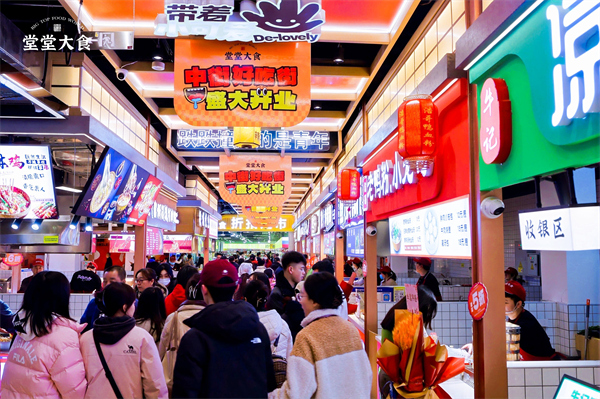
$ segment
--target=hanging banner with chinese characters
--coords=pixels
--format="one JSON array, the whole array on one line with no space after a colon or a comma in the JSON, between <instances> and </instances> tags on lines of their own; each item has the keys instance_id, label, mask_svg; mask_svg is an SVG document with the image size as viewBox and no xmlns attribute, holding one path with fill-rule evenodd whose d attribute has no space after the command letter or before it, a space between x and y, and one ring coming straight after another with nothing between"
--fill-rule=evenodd
<instances>
[{"instance_id":1,"label":"hanging banner with chinese characters","mask_svg":"<svg viewBox=\"0 0 600 399\"><path fill-rule=\"evenodd\" d=\"M245 206L242 208L242 212L246 217L254 226L259 227L275 227L278 223L283 209L279 206Z\"/></svg>"},{"instance_id":2,"label":"hanging banner with chinese characters","mask_svg":"<svg viewBox=\"0 0 600 399\"><path fill-rule=\"evenodd\" d=\"M521 237L522 249L527 250L569 251L592 250L600 250L600 210L600 206L578 206L569 208L558 208L543 210L524 211L519 213L519 221Z\"/></svg>"},{"instance_id":3,"label":"hanging banner with chinese characters","mask_svg":"<svg viewBox=\"0 0 600 399\"><path fill-rule=\"evenodd\" d=\"M50 147L45 145L0 145L0 219L6 218L11 219L53 219L58 217L58 212L54 184Z\"/></svg>"},{"instance_id":4,"label":"hanging banner with chinese characters","mask_svg":"<svg viewBox=\"0 0 600 399\"><path fill-rule=\"evenodd\" d=\"M330 150L330 133L321 131L296 131L278 130L274 131L266 130L261 130L261 141L258 150L262 150L294 152L325 152ZM173 135L172 142L176 150L181 151L211 151L221 149L238 149L233 143L233 129L196 129L184 130L171 131Z\"/></svg>"},{"instance_id":5,"label":"hanging banner with chinese characters","mask_svg":"<svg viewBox=\"0 0 600 399\"><path fill-rule=\"evenodd\" d=\"M321 26L325 21L325 12L321 7L321 0L314 0L309 3L299 0L260 0L256 2L256 7L250 2L244 2L242 12L234 12L234 6L217 1L207 4L190 4L190 2L165 0L164 14L159 14L155 20L154 35L173 37L194 35L203 36L207 40L236 41L261 43L266 42L305 42L314 43L319 39L321 32Z\"/></svg>"},{"instance_id":6,"label":"hanging banner with chinese characters","mask_svg":"<svg viewBox=\"0 0 600 399\"><path fill-rule=\"evenodd\" d=\"M480 150L483 161L487 164L501 164L505 162L509 155L512 144L512 113L510 100L507 85L503 79L488 78L485 82L482 91L482 97L480 106L481 112L480 143Z\"/></svg>"},{"instance_id":7,"label":"hanging banner with chinese characters","mask_svg":"<svg viewBox=\"0 0 600 399\"><path fill-rule=\"evenodd\" d=\"M280 215L277 224L273 227L258 227L252 224L252 222L243 215L222 215L222 218L219 222L219 228L221 231L238 232L260 231L281 232L292 232L295 219L293 215Z\"/></svg>"},{"instance_id":8,"label":"hanging banner with chinese characters","mask_svg":"<svg viewBox=\"0 0 600 399\"><path fill-rule=\"evenodd\" d=\"M175 87L174 104L176 112L183 121L194 126L222 126L245 127L278 126L286 127L298 125L306 118L310 110L310 96L311 52L309 43L276 43L260 44L213 42L197 39L177 39L175 43Z\"/></svg>"}]
</instances>

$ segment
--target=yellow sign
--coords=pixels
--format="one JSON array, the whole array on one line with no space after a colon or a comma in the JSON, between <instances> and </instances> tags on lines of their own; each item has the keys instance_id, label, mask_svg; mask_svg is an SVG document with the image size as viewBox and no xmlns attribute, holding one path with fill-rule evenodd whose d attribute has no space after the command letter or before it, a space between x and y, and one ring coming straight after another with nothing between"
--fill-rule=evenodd
<instances>
[{"instance_id":1,"label":"yellow sign","mask_svg":"<svg viewBox=\"0 0 600 399\"><path fill-rule=\"evenodd\" d=\"M59 236L57 235L55 236L44 236L43 243L46 244L58 244L59 242Z\"/></svg>"},{"instance_id":2,"label":"yellow sign","mask_svg":"<svg viewBox=\"0 0 600 399\"><path fill-rule=\"evenodd\" d=\"M292 232L293 228L292 227L295 221L295 217L292 215L280 215L278 223L273 227L257 227L253 225L251 220L242 215L222 215L222 219L219 223L219 231L245 232L256 231L285 232Z\"/></svg>"}]
</instances>

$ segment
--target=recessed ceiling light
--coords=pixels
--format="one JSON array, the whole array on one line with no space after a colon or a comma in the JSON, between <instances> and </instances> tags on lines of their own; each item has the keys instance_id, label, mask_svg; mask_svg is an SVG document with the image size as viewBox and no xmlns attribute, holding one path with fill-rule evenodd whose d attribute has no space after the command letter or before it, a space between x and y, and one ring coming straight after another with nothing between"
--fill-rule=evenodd
<instances>
[{"instance_id":1,"label":"recessed ceiling light","mask_svg":"<svg viewBox=\"0 0 600 399\"><path fill-rule=\"evenodd\" d=\"M338 44L336 55L334 59L333 60L334 63L339 64L343 63L344 61L344 50L341 44Z\"/></svg>"}]
</instances>

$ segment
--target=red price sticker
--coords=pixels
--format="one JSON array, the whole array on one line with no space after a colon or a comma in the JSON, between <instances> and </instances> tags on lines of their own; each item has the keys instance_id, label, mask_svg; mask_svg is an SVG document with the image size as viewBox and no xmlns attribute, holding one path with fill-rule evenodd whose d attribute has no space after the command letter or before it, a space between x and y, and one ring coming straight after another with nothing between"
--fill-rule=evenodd
<instances>
[{"instance_id":1,"label":"red price sticker","mask_svg":"<svg viewBox=\"0 0 600 399\"><path fill-rule=\"evenodd\" d=\"M13 267L20 266L23 261L23 255L21 254L9 254L4 258L3 262L10 267Z\"/></svg>"},{"instance_id":2,"label":"red price sticker","mask_svg":"<svg viewBox=\"0 0 600 399\"><path fill-rule=\"evenodd\" d=\"M471 289L469 293L468 300L468 304L469 312L474 320L481 320L484 316L487 310L488 304L488 295L486 287L480 282L477 282Z\"/></svg>"}]
</instances>

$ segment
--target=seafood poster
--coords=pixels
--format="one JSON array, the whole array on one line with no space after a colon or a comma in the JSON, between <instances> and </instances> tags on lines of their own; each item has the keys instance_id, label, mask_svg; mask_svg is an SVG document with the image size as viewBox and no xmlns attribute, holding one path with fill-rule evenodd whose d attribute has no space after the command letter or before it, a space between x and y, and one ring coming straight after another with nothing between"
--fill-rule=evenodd
<instances>
[{"instance_id":1,"label":"seafood poster","mask_svg":"<svg viewBox=\"0 0 600 399\"><path fill-rule=\"evenodd\" d=\"M0 219L51 219L58 218L58 212L55 193L51 158L50 147L45 145L0 145Z\"/></svg>"},{"instance_id":2,"label":"seafood poster","mask_svg":"<svg viewBox=\"0 0 600 399\"><path fill-rule=\"evenodd\" d=\"M467 259L471 258L471 245L469 207L468 196L409 212L390 218L389 224L390 244L391 255L414 256L424 256Z\"/></svg>"},{"instance_id":3,"label":"seafood poster","mask_svg":"<svg viewBox=\"0 0 600 399\"><path fill-rule=\"evenodd\" d=\"M78 215L113 221L113 222L143 225L163 183L152 176L147 171L135 164L113 149L106 147L95 170L78 200L75 207L74 213Z\"/></svg>"}]
</instances>

